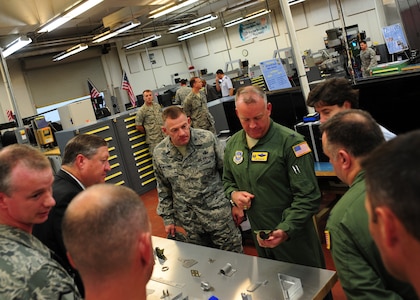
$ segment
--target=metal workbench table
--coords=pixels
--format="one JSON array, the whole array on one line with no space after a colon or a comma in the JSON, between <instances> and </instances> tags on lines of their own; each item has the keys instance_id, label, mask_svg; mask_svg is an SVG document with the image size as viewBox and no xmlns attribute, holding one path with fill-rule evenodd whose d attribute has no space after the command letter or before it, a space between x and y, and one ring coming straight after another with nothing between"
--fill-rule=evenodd
<instances>
[{"instance_id":1,"label":"metal workbench table","mask_svg":"<svg viewBox=\"0 0 420 300\"><path fill-rule=\"evenodd\" d=\"M255 300L259 299L268 300L272 299L279 300L284 299L278 277L278 273L300 278L302 284L303 294L296 299L323 299L338 279L335 271L309 267L241 254L180 242L158 237L153 237L153 247L163 249L167 261L162 261L155 256L155 265L152 277L147 286L148 299L185 299L188 295L188 300L203 299L208 299L212 296L226 300L243 299L241 293L250 295L249 299ZM233 270L237 270L231 276L221 275L220 271L227 263L231 264ZM247 288L252 284L258 282L263 283L254 292L247 292ZM200 284L204 281L211 286L211 291L203 291ZM194 260L198 263L188 267L183 266L184 260ZM193 277L191 270L197 270L201 277ZM169 292L169 296L163 297L164 292Z\"/></svg>"}]
</instances>

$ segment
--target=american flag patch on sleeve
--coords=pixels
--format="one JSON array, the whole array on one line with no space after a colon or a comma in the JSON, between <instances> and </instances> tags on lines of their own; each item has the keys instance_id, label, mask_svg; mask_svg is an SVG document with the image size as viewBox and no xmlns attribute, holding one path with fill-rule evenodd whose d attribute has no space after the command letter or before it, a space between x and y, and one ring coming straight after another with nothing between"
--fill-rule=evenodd
<instances>
[{"instance_id":1,"label":"american flag patch on sleeve","mask_svg":"<svg viewBox=\"0 0 420 300\"><path fill-rule=\"evenodd\" d=\"M302 142L302 143L295 145L292 148L294 152L296 157L300 157L306 154L311 152L311 150L307 142Z\"/></svg>"}]
</instances>

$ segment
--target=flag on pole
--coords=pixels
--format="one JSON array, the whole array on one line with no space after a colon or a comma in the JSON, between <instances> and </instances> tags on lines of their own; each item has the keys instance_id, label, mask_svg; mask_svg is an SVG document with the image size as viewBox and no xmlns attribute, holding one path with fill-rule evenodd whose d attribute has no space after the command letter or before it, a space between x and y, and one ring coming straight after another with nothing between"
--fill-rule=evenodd
<instances>
[{"instance_id":1,"label":"flag on pole","mask_svg":"<svg viewBox=\"0 0 420 300\"><path fill-rule=\"evenodd\" d=\"M125 70L123 74L122 89L127 91L130 101L132 105L132 107L136 107L136 98L134 94L133 90L129 82Z\"/></svg>"},{"instance_id":2,"label":"flag on pole","mask_svg":"<svg viewBox=\"0 0 420 300\"><path fill-rule=\"evenodd\" d=\"M99 92L90 80L88 78L88 86L91 99L93 99L97 98L101 96Z\"/></svg>"}]
</instances>

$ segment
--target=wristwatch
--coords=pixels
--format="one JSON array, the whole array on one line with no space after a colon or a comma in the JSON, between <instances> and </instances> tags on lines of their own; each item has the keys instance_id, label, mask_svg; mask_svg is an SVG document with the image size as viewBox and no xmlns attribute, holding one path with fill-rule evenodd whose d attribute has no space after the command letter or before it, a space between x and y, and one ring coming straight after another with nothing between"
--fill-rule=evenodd
<instances>
[{"instance_id":1,"label":"wristwatch","mask_svg":"<svg viewBox=\"0 0 420 300\"><path fill-rule=\"evenodd\" d=\"M238 206L237 205L232 199L232 194L237 191L233 191L229 194L231 195L230 200L229 200L232 207L234 206Z\"/></svg>"}]
</instances>

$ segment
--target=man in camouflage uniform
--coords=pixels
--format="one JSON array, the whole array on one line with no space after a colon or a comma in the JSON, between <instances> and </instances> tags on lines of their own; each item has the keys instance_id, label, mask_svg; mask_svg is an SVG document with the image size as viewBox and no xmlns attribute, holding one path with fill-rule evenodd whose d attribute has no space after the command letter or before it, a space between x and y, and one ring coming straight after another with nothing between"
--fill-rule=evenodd
<instances>
[{"instance_id":1,"label":"man in camouflage uniform","mask_svg":"<svg viewBox=\"0 0 420 300\"><path fill-rule=\"evenodd\" d=\"M186 232L187 242L237 252L243 252L240 230L235 226L231 212L229 200L225 197L221 180L221 174L223 166L223 150L214 134L206 130L190 128L190 120L179 106L170 106L163 111L164 133L168 135L155 149L153 157L153 162L158 185L159 202L157 212L163 219L166 232L170 238L176 235L176 226L181 226Z\"/></svg>"},{"instance_id":2,"label":"man in camouflage uniform","mask_svg":"<svg viewBox=\"0 0 420 300\"><path fill-rule=\"evenodd\" d=\"M164 137L161 127L163 125L161 115L162 108L159 104L153 101L153 95L151 90L145 90L143 93L144 104L140 108L137 113L135 119L136 129L141 132L146 134L146 142L148 145L151 156L155 147Z\"/></svg>"},{"instance_id":3,"label":"man in camouflage uniform","mask_svg":"<svg viewBox=\"0 0 420 300\"><path fill-rule=\"evenodd\" d=\"M200 78L196 77L191 77L190 83L192 90L190 94L185 98L183 105L184 110L186 114L191 120L191 126L194 128L199 128L211 131L215 134L216 132L214 124L214 119L208 109L207 104L207 100L204 92L200 92L202 86L202 82Z\"/></svg>"},{"instance_id":4,"label":"man in camouflage uniform","mask_svg":"<svg viewBox=\"0 0 420 300\"><path fill-rule=\"evenodd\" d=\"M180 82L180 88L177 89L174 98L174 104L181 105L183 105L184 100L189 93L190 93L192 89L190 89L192 88L187 86L187 80L185 79L181 79Z\"/></svg>"},{"instance_id":5,"label":"man in camouflage uniform","mask_svg":"<svg viewBox=\"0 0 420 300\"><path fill-rule=\"evenodd\" d=\"M55 204L52 194L53 173L49 161L41 152L30 146L19 144L14 144L0 150L0 268L1 272L0 299L82 299L72 278L59 263L52 258L50 250L40 241L31 234L33 225L45 222L51 209Z\"/></svg>"}]
</instances>

